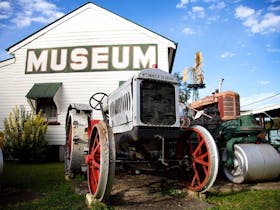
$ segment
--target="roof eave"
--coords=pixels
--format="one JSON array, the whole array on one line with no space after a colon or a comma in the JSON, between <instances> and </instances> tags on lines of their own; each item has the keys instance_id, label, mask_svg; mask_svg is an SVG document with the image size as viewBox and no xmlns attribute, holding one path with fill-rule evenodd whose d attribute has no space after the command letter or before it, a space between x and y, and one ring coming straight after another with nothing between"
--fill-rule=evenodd
<instances>
[{"instance_id":1,"label":"roof eave","mask_svg":"<svg viewBox=\"0 0 280 210\"><path fill-rule=\"evenodd\" d=\"M136 25L147 32L162 38L166 41L169 41L169 45L175 49L177 48L177 43L151 30L121 16L104 8L90 2L87 3L72 11L66 14L60 18L42 28L23 39L6 49L6 51L10 54L11 54L20 48L31 42L35 39L64 22L81 12L81 10L84 10L94 6L111 13L135 25Z\"/></svg>"}]
</instances>

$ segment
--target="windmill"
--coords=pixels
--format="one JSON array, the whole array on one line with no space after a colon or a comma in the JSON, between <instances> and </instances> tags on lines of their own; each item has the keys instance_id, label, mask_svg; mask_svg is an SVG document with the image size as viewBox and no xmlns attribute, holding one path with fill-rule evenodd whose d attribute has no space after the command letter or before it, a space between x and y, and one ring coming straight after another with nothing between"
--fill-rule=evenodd
<instances>
[{"instance_id":1,"label":"windmill","mask_svg":"<svg viewBox=\"0 0 280 210\"><path fill-rule=\"evenodd\" d=\"M202 53L200 52L196 52L195 61L195 67L191 67L190 72L192 80L192 81L188 86L192 91L192 101L195 101L199 99L199 89L205 88L203 72L202 67ZM187 70L185 69L183 74L185 75L187 74Z\"/></svg>"}]
</instances>

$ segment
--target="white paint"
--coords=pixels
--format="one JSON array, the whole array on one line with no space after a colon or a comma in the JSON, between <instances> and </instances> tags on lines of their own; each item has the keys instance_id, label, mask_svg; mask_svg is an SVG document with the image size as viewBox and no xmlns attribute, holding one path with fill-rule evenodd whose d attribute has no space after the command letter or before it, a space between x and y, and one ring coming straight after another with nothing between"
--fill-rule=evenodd
<instances>
[{"instance_id":1,"label":"white paint","mask_svg":"<svg viewBox=\"0 0 280 210\"><path fill-rule=\"evenodd\" d=\"M0 63L0 130L4 130L3 121L17 104L17 106L23 105L29 110L31 109L25 96L32 87L34 83L39 83L62 82L63 84L55 100L59 105L58 121L61 125L48 125L47 138L49 144L56 145L65 145L65 119L68 106L72 103L83 103L87 104L91 95L96 92L104 92L108 94L114 91L119 85L119 81L126 81L139 71L126 70L122 71L101 71L79 72L90 66L91 62L88 58L90 52L86 48L80 46L135 46L139 44L157 44L157 60L158 68L168 72L170 64L168 62L168 48L176 48L175 43L163 37L93 4L89 3L30 36L13 46L9 48L8 52L13 54L15 58ZM47 49L59 49L72 49L70 62L69 66L78 72L72 73L63 73L65 64L62 60L65 55L65 50L62 54L62 58L54 60L51 64ZM27 62L27 49L44 49L35 63ZM123 61L114 57L110 62L117 68L123 68L127 65L126 56L122 55ZM144 56L138 49L135 49L139 61L133 61L136 65L140 66L148 62L147 57L147 52ZM31 69L32 64L38 71L39 67L42 73L29 74L25 74L25 68ZM47 73L47 65L51 65L55 69L56 73L51 74ZM100 60L108 61L108 56L104 55L103 56L97 54ZM101 119L102 116L100 112L94 111L94 117ZM95 65L100 65L99 67L106 68L105 64L96 61ZM35 59L35 52L29 51L29 55ZM127 48L123 47L123 53L127 52Z\"/></svg>"}]
</instances>

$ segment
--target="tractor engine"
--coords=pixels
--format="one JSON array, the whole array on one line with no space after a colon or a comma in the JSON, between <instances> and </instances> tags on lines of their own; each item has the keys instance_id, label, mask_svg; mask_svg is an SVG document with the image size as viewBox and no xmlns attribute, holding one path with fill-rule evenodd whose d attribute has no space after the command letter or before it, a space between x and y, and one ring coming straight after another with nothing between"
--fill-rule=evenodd
<instances>
[{"instance_id":1,"label":"tractor engine","mask_svg":"<svg viewBox=\"0 0 280 210\"><path fill-rule=\"evenodd\" d=\"M168 144L170 138L176 139L178 137L180 124L178 110L178 90L176 78L162 71L153 69L151 70L144 70L123 84L108 96L108 106L109 124L114 134L117 156L127 160L135 158L149 160L162 158L162 144Z\"/></svg>"}]
</instances>

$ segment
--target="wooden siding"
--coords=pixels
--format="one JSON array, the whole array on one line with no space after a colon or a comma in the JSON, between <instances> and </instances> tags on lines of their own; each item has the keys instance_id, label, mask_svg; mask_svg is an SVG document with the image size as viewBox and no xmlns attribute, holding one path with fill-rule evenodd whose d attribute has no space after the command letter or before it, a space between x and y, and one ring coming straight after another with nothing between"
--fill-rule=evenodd
<instances>
[{"instance_id":1,"label":"wooden siding","mask_svg":"<svg viewBox=\"0 0 280 210\"><path fill-rule=\"evenodd\" d=\"M50 30L43 33L30 42L24 41L24 45L20 43L18 44L19 48L13 45L15 60L14 64L9 61L8 65L0 64L0 130L3 130L3 121L17 104L18 107L22 105L30 110L27 100L25 96L35 83L58 82L62 82L60 105L61 111L58 116L58 121L61 125L48 125L47 138L49 144L56 145L64 145L65 141L65 119L67 109L70 103L88 103L90 96L96 92L104 92L109 94L119 86L119 81L125 81L134 75L137 71L109 71L70 73L40 74L25 74L26 57L27 49L42 48L104 45L127 44L158 44L158 68L169 72L168 55L168 47L174 47L174 43L158 35L151 32L144 33L139 29L139 25L133 25L130 22L115 15L110 16L109 13L91 6L84 9L80 8L80 12L74 15L70 18L64 17L56 27L50 27ZM94 112L96 118L101 118L101 114Z\"/></svg>"}]
</instances>

